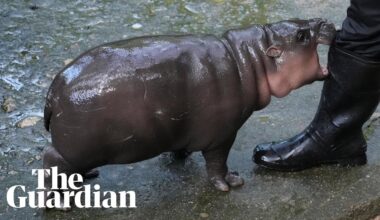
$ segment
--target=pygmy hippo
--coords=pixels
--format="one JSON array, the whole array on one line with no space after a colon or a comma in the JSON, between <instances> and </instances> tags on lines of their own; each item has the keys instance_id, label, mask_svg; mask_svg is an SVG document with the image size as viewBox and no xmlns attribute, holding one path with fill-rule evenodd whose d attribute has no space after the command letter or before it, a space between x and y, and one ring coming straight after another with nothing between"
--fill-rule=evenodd
<instances>
[{"instance_id":1,"label":"pygmy hippo","mask_svg":"<svg viewBox=\"0 0 380 220\"><path fill-rule=\"evenodd\" d=\"M45 169L57 166L60 172L89 174L94 173L92 169L107 164L127 164L151 158L168 151L201 151L205 159L208 175L211 182L218 190L228 191L230 187L241 186L245 181L235 172L229 172L226 163L229 152L238 130L252 113L267 106L272 96L282 97L301 86L323 78L328 74L321 68L316 48L318 44L329 44L334 37L335 29L333 25L322 19L298 20L294 19L266 25L254 25L247 28L229 30L220 38L210 35L151 36L134 38L105 44L94 48L84 53L69 64L56 76L48 92L44 114L45 126L52 133L52 146L44 152L43 165Z\"/></svg>"}]
</instances>

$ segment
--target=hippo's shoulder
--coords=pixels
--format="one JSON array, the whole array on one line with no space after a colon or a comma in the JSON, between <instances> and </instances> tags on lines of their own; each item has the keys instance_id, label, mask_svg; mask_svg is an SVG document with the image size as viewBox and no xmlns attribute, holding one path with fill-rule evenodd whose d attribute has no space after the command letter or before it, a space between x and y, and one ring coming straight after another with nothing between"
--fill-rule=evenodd
<instances>
[{"instance_id":1,"label":"hippo's shoulder","mask_svg":"<svg viewBox=\"0 0 380 220\"><path fill-rule=\"evenodd\" d=\"M221 36L231 42L253 41L258 41L264 38L265 36L265 29L263 25L254 25L246 28L232 29L225 32L225 33Z\"/></svg>"}]
</instances>

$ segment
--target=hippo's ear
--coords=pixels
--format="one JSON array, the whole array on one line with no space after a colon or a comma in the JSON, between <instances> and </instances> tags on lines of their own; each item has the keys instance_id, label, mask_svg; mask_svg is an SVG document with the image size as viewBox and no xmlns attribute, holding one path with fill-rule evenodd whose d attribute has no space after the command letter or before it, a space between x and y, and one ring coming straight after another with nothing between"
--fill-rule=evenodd
<instances>
[{"instance_id":1,"label":"hippo's ear","mask_svg":"<svg viewBox=\"0 0 380 220\"><path fill-rule=\"evenodd\" d=\"M269 47L266 51L266 55L272 57L276 58L279 57L282 53L282 49L278 46L273 45Z\"/></svg>"}]
</instances>

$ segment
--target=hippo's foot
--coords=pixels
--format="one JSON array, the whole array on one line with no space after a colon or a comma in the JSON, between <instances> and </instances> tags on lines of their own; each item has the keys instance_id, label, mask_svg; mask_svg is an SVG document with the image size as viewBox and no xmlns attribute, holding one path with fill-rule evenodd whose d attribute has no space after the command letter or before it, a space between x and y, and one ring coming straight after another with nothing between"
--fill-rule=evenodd
<instances>
[{"instance_id":1,"label":"hippo's foot","mask_svg":"<svg viewBox=\"0 0 380 220\"><path fill-rule=\"evenodd\" d=\"M57 167L58 173L64 173L69 176L74 173L80 173L86 178L93 178L98 176L99 172L96 170L82 170L72 165L63 158L53 147L49 147L44 153L43 158L43 169L50 169L53 167ZM49 200L54 194L47 195L51 188L52 179L51 174L45 173L45 178L44 182L47 189L46 189L44 197L45 205L47 205ZM59 205L55 204L54 209L62 211L69 211L71 208L71 206L67 207L64 206L64 202L65 201L61 200ZM62 182L58 182L58 186L62 186ZM58 190L59 193L63 193L63 191ZM63 196L60 198L63 199Z\"/></svg>"},{"instance_id":2,"label":"hippo's foot","mask_svg":"<svg viewBox=\"0 0 380 220\"><path fill-rule=\"evenodd\" d=\"M64 192L59 190L60 197L58 199L58 203L56 203L56 199L58 198L54 198L54 196L55 194L50 192L50 188L44 190L44 202L45 206L40 208L43 210L47 210L45 211L51 210L55 210L67 212L72 210L72 207L70 206L65 206L65 202L63 193ZM48 201L49 200L54 200L54 207L50 207L47 205ZM73 198L70 198L70 205L72 202Z\"/></svg>"},{"instance_id":3,"label":"hippo's foot","mask_svg":"<svg viewBox=\"0 0 380 220\"><path fill-rule=\"evenodd\" d=\"M45 208L48 210L56 210L66 212L73 210L72 209L71 205L70 207L68 207L64 206L64 201L62 193L61 195L61 199L60 197L59 205L58 205L53 208ZM70 202L72 202L71 200Z\"/></svg>"},{"instance_id":4,"label":"hippo's foot","mask_svg":"<svg viewBox=\"0 0 380 220\"><path fill-rule=\"evenodd\" d=\"M225 175L225 179L230 186L232 187L236 187L244 185L244 179L241 177L240 177L238 172L228 172L226 176Z\"/></svg>"},{"instance_id":5,"label":"hippo's foot","mask_svg":"<svg viewBox=\"0 0 380 220\"><path fill-rule=\"evenodd\" d=\"M216 189L221 191L225 192L229 191L229 186L227 182L220 176L210 177L210 182L213 184Z\"/></svg>"},{"instance_id":6,"label":"hippo's foot","mask_svg":"<svg viewBox=\"0 0 380 220\"><path fill-rule=\"evenodd\" d=\"M229 191L230 186L232 187L236 187L240 186L244 184L244 180L242 177L241 178L237 172L227 172L227 173L224 178L221 176L220 175L214 176L210 178L210 182L214 185L216 189L226 192Z\"/></svg>"}]
</instances>

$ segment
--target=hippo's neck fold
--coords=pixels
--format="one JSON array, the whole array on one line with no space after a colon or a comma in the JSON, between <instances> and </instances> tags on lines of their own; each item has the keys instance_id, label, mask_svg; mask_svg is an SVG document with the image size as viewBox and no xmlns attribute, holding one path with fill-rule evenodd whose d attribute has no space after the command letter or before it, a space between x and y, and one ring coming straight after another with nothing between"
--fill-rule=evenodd
<instances>
[{"instance_id":1,"label":"hippo's neck fold","mask_svg":"<svg viewBox=\"0 0 380 220\"><path fill-rule=\"evenodd\" d=\"M267 72L274 72L276 68L274 60L266 55L265 53L268 46L268 38L264 26L256 25L245 29L240 29L227 31L223 36L223 40L229 47L238 67L242 88L244 104L250 113L255 110L259 110L265 107L269 104L271 98L271 94L267 76Z\"/></svg>"}]
</instances>

